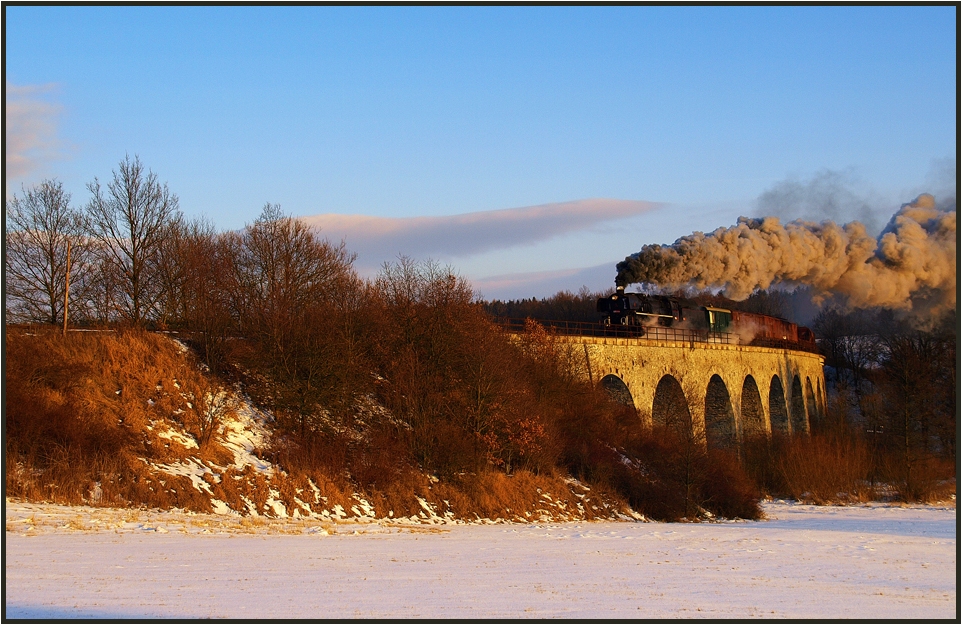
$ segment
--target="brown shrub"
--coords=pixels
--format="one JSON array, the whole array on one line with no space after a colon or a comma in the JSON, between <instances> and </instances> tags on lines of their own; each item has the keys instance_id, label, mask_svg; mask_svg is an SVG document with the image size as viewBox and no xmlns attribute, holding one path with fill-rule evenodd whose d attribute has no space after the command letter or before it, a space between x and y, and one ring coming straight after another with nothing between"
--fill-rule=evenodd
<instances>
[{"instance_id":1,"label":"brown shrub","mask_svg":"<svg viewBox=\"0 0 962 625\"><path fill-rule=\"evenodd\" d=\"M891 486L897 499L904 502L921 502L934 503L948 500L956 491L955 463L932 454L917 454L909 464L900 454L889 453L881 457L879 473L882 480Z\"/></svg>"},{"instance_id":2,"label":"brown shrub","mask_svg":"<svg viewBox=\"0 0 962 625\"><path fill-rule=\"evenodd\" d=\"M735 457L730 452L708 449L700 439L676 435L665 429L643 431L633 439L625 450L613 451L608 459L596 462L595 473L599 479L609 483L628 500L632 508L650 518L663 521L698 520L714 517L757 519L763 515L758 505L759 496L754 484Z\"/></svg>"},{"instance_id":3,"label":"brown shrub","mask_svg":"<svg viewBox=\"0 0 962 625\"><path fill-rule=\"evenodd\" d=\"M915 453L907 463L905 454L884 447L873 450L865 439L844 423L836 423L834 427L810 435L760 437L744 442L742 449L742 465L760 490L771 497L784 497L821 505L895 498L907 502L931 502L947 500L955 491L955 464L934 454Z\"/></svg>"},{"instance_id":4,"label":"brown shrub","mask_svg":"<svg viewBox=\"0 0 962 625\"><path fill-rule=\"evenodd\" d=\"M710 449L705 457L705 464L703 468L704 480L700 490L701 506L716 516L727 518L758 519L764 517L758 503L760 497L757 487L742 467L736 455L728 451Z\"/></svg>"},{"instance_id":5,"label":"brown shrub","mask_svg":"<svg viewBox=\"0 0 962 625\"><path fill-rule=\"evenodd\" d=\"M784 454L788 444L788 439L775 433L770 438L763 434L747 438L742 444L741 452L742 466L754 483L756 487L763 495L773 497L787 497L788 489L785 483L784 473L779 469L779 460Z\"/></svg>"},{"instance_id":6,"label":"brown shrub","mask_svg":"<svg viewBox=\"0 0 962 625\"><path fill-rule=\"evenodd\" d=\"M406 474L410 473L412 468L409 462L409 452L406 442L398 434L394 428L384 427L376 427L367 431L363 443L356 443L350 446L347 458L347 468L355 483L364 489L375 491L399 482L404 483L408 481Z\"/></svg>"},{"instance_id":7,"label":"brown shrub","mask_svg":"<svg viewBox=\"0 0 962 625\"><path fill-rule=\"evenodd\" d=\"M872 469L870 451L861 439L850 435L816 435L800 435L788 439L778 460L778 466L782 474L786 495L794 499L818 504L837 503L849 501L865 501L873 498L867 481Z\"/></svg>"}]
</instances>

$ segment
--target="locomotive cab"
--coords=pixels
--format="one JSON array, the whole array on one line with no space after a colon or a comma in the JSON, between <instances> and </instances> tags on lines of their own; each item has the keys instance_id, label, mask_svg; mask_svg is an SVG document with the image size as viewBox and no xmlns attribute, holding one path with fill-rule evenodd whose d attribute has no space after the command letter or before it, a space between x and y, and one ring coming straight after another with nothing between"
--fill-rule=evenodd
<instances>
[{"instance_id":1,"label":"locomotive cab","mask_svg":"<svg viewBox=\"0 0 962 625\"><path fill-rule=\"evenodd\" d=\"M732 325L732 313L730 310L711 307L704 307L705 316L709 331L717 333L728 333Z\"/></svg>"},{"instance_id":2,"label":"locomotive cab","mask_svg":"<svg viewBox=\"0 0 962 625\"><path fill-rule=\"evenodd\" d=\"M650 325L654 323L664 326L671 326L675 320L683 319L681 307L677 301L671 298L663 296L651 296L640 293L626 293L623 286L619 286L614 294L597 300L597 311L603 314L602 322L607 325L613 324L641 326Z\"/></svg>"}]
</instances>

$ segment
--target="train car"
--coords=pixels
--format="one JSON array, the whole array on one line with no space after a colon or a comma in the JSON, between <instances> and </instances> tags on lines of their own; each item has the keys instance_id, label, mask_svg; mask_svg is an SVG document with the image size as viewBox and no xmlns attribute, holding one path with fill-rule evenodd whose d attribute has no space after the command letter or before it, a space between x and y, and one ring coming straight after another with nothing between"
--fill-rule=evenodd
<instances>
[{"instance_id":1,"label":"train car","mask_svg":"<svg viewBox=\"0 0 962 625\"><path fill-rule=\"evenodd\" d=\"M728 333L732 331L733 324L737 323L734 311L715 307L701 307L703 313L705 324L709 332L722 333Z\"/></svg>"},{"instance_id":2,"label":"train car","mask_svg":"<svg viewBox=\"0 0 962 625\"><path fill-rule=\"evenodd\" d=\"M807 327L798 325L782 318L762 314L732 311L734 328L736 327L742 338L752 337L747 343L757 345L786 346L798 345L813 352L816 348L814 333Z\"/></svg>"},{"instance_id":3,"label":"train car","mask_svg":"<svg viewBox=\"0 0 962 625\"><path fill-rule=\"evenodd\" d=\"M779 341L798 342L797 325L782 318L767 315L737 311L732 311L732 318L735 325L745 337L754 332L755 337Z\"/></svg>"}]
</instances>

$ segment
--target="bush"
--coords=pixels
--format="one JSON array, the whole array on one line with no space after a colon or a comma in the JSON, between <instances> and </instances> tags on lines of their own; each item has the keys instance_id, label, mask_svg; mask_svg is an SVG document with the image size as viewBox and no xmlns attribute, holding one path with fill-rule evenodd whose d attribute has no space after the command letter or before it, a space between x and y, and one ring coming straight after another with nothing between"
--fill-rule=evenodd
<instances>
[{"instance_id":1,"label":"bush","mask_svg":"<svg viewBox=\"0 0 962 625\"><path fill-rule=\"evenodd\" d=\"M955 464L934 454L914 454L908 463L901 451L882 447L872 450L865 439L847 426L837 424L830 430L810 435L760 437L746 441L742 449L742 466L760 490L768 496L789 498L819 505L876 500L894 498L907 502L929 502L946 500L955 490Z\"/></svg>"},{"instance_id":2,"label":"bush","mask_svg":"<svg viewBox=\"0 0 962 625\"><path fill-rule=\"evenodd\" d=\"M919 454L912 458L912 463L908 463L898 454L888 453L881 457L879 472L880 479L890 485L896 498L904 502L936 502L948 500L956 492L955 463L932 454Z\"/></svg>"},{"instance_id":3,"label":"bush","mask_svg":"<svg viewBox=\"0 0 962 625\"><path fill-rule=\"evenodd\" d=\"M758 520L763 517L759 503L759 492L757 487L743 468L735 455L724 450L709 450L705 458L705 464L703 468L704 480L700 488L700 505L717 517Z\"/></svg>"},{"instance_id":4,"label":"bush","mask_svg":"<svg viewBox=\"0 0 962 625\"><path fill-rule=\"evenodd\" d=\"M763 496L774 497L784 497L788 491L783 474L779 467L779 460L787 446L787 438L776 434L769 438L764 434L746 439L742 444L742 466L757 488Z\"/></svg>"},{"instance_id":5,"label":"bush","mask_svg":"<svg viewBox=\"0 0 962 625\"><path fill-rule=\"evenodd\" d=\"M723 451L709 450L697 440L654 429L644 430L639 429L622 448L605 447L607 454L597 448L592 459L590 478L593 483L605 483L625 499L633 509L654 520L669 521L697 521L715 517L757 519L762 517L757 489L734 455Z\"/></svg>"},{"instance_id":6,"label":"bush","mask_svg":"<svg viewBox=\"0 0 962 625\"><path fill-rule=\"evenodd\" d=\"M864 441L850 434L830 436L817 434L809 437L804 435L791 438L782 448L778 464L785 487L785 494L797 500L818 504L839 503L850 501L865 501L874 497L867 481L872 469L871 454Z\"/></svg>"}]
</instances>

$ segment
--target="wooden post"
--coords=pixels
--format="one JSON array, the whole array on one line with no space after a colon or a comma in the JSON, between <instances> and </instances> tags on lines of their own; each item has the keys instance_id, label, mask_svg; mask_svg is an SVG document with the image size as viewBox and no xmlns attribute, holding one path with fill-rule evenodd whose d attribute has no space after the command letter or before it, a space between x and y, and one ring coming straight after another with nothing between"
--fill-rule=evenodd
<instances>
[{"instance_id":1,"label":"wooden post","mask_svg":"<svg viewBox=\"0 0 962 625\"><path fill-rule=\"evenodd\" d=\"M66 267L66 278L63 317L64 315L63 326L63 336L66 337L68 322L68 309L70 280L70 241L68 237L67 242Z\"/></svg>"}]
</instances>

